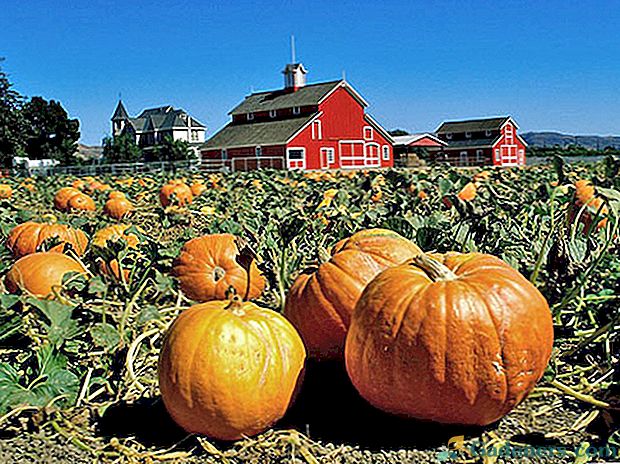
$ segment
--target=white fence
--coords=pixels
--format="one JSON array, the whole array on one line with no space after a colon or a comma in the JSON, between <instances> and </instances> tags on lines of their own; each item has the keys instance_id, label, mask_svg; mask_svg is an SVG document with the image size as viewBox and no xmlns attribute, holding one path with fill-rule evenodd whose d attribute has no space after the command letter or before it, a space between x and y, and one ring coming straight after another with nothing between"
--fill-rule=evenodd
<instances>
[{"instance_id":1,"label":"white fence","mask_svg":"<svg viewBox=\"0 0 620 464\"><path fill-rule=\"evenodd\" d=\"M115 175L141 173L161 171L166 172L174 172L180 170L187 170L199 172L229 172L271 168L280 169L284 168L284 159L280 157L267 157L258 157L236 158L225 160L200 160L165 162L151 162L129 163L62 166L53 166L26 168L15 168L4 174L15 176L34 176L67 175L83 176L90 175Z\"/></svg>"}]
</instances>

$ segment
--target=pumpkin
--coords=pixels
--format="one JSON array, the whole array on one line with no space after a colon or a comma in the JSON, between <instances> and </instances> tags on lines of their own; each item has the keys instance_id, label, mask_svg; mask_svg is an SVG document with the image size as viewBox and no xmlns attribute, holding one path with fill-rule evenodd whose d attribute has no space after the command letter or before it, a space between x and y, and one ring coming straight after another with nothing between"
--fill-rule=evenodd
<instances>
[{"instance_id":1,"label":"pumpkin","mask_svg":"<svg viewBox=\"0 0 620 464\"><path fill-rule=\"evenodd\" d=\"M172 274L177 277L182 291L187 297L200 302L226 299L230 287L234 288L237 293L247 299L253 299L261 295L265 285L265 280L253 259L248 272L240 263L242 259L237 243L238 239L233 234L214 234L196 238L186 242L174 263Z\"/></svg>"},{"instance_id":2,"label":"pumpkin","mask_svg":"<svg viewBox=\"0 0 620 464\"><path fill-rule=\"evenodd\" d=\"M546 300L534 286L518 272L495 256L476 253L448 253L443 255L420 255L408 263L385 270L369 283L361 296L354 312L346 342L345 358L347 371L353 384L362 396L377 408L395 414L443 423L474 425L485 425L498 420L524 399L541 377L550 358L553 342L553 327L551 314Z\"/></svg>"},{"instance_id":3,"label":"pumpkin","mask_svg":"<svg viewBox=\"0 0 620 464\"><path fill-rule=\"evenodd\" d=\"M72 187L64 187L57 192L54 198L54 206L58 209L62 211L74 209L79 210L93 211L96 209L94 201L91 197Z\"/></svg>"},{"instance_id":4,"label":"pumpkin","mask_svg":"<svg viewBox=\"0 0 620 464\"><path fill-rule=\"evenodd\" d=\"M66 243L71 244L76 253L80 256L84 253L88 243L88 238L81 230L75 229L69 226L60 224L48 224L29 221L15 226L9 233L6 244L13 254L14 257L17 258L37 252L38 248L47 240L56 237L61 243L46 251L62 252Z\"/></svg>"},{"instance_id":5,"label":"pumpkin","mask_svg":"<svg viewBox=\"0 0 620 464\"><path fill-rule=\"evenodd\" d=\"M193 306L181 313L169 330L164 340L158 364L159 385L164 405L175 422L190 433L203 434L220 440L233 440L257 434L265 430L284 415L293 396L304 365L305 353L303 343L296 331L286 319L274 311L260 308L251 302L241 302L238 297L230 301L214 301Z\"/></svg>"},{"instance_id":6,"label":"pumpkin","mask_svg":"<svg viewBox=\"0 0 620 464\"><path fill-rule=\"evenodd\" d=\"M86 183L81 179L76 179L73 181L71 186L76 189L83 190L86 185Z\"/></svg>"},{"instance_id":7,"label":"pumpkin","mask_svg":"<svg viewBox=\"0 0 620 464\"><path fill-rule=\"evenodd\" d=\"M101 247L106 247L109 241L117 241L121 239L125 240L129 248L136 248L140 241L137 235L133 233L126 233L126 231L131 225L119 224L108 226L98 231L93 235L92 244ZM116 279L120 279L120 267L117 259L112 260L108 263L101 259L98 260L100 269L103 274L114 276ZM128 282L130 275L130 271L127 269L123 269L124 280Z\"/></svg>"},{"instance_id":8,"label":"pumpkin","mask_svg":"<svg viewBox=\"0 0 620 464\"><path fill-rule=\"evenodd\" d=\"M6 184L0 184L0 199L8 199L12 197L13 191L12 187L10 185Z\"/></svg>"},{"instance_id":9,"label":"pumpkin","mask_svg":"<svg viewBox=\"0 0 620 464\"><path fill-rule=\"evenodd\" d=\"M107 201L104 206L104 213L112 218L119 220L123 219L127 214L133 210L133 205L127 199L123 197L124 198L112 198Z\"/></svg>"},{"instance_id":10,"label":"pumpkin","mask_svg":"<svg viewBox=\"0 0 620 464\"><path fill-rule=\"evenodd\" d=\"M193 196L191 188L181 181L174 181L174 183L167 183L160 191L159 197L163 208L173 204L183 206L192 203L193 199Z\"/></svg>"},{"instance_id":11,"label":"pumpkin","mask_svg":"<svg viewBox=\"0 0 620 464\"><path fill-rule=\"evenodd\" d=\"M608 220L607 216L609 212L607 207L604 203L603 199L595 196L595 188L589 180L581 179L574 182L575 192L575 204L579 209L585 205L587 205L579 220L584 224L584 233L587 234L591 226L595 216L598 211L599 215L604 217L599 221L596 227L599 229L604 228L607 224ZM573 211L571 215L575 216L577 212Z\"/></svg>"},{"instance_id":12,"label":"pumpkin","mask_svg":"<svg viewBox=\"0 0 620 464\"><path fill-rule=\"evenodd\" d=\"M61 253L39 252L27 255L17 260L6 275L4 283L7 290L11 293L15 293L20 289L40 298L48 298L53 296L54 290L61 287L63 277L66 273L73 272L84 273L85 270L82 265L68 256Z\"/></svg>"},{"instance_id":13,"label":"pumpkin","mask_svg":"<svg viewBox=\"0 0 620 464\"><path fill-rule=\"evenodd\" d=\"M463 201L471 201L475 198L477 191L476 183L470 182L465 185L457 195L458 198Z\"/></svg>"},{"instance_id":14,"label":"pumpkin","mask_svg":"<svg viewBox=\"0 0 620 464\"><path fill-rule=\"evenodd\" d=\"M111 191L108 196L109 201L110 200L115 199L125 199L126 197L126 196L123 192L117 191Z\"/></svg>"},{"instance_id":15,"label":"pumpkin","mask_svg":"<svg viewBox=\"0 0 620 464\"><path fill-rule=\"evenodd\" d=\"M346 335L354 308L365 287L379 272L408 260L422 252L417 246L395 232L383 229L369 229L357 233L352 236L337 243L332 250L330 259L316 268L308 268L297 277L287 295L284 313L297 329L305 343L310 355L315 358L332 359L342 358Z\"/></svg>"},{"instance_id":16,"label":"pumpkin","mask_svg":"<svg viewBox=\"0 0 620 464\"><path fill-rule=\"evenodd\" d=\"M205 184L201 182L194 182L191 186L191 190L192 194L194 197L199 196L207 190L207 188Z\"/></svg>"}]
</instances>

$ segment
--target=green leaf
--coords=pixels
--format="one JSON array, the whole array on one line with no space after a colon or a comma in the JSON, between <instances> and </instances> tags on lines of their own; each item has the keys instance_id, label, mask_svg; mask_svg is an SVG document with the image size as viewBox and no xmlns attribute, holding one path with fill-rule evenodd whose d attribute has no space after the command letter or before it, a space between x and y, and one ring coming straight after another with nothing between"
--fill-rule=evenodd
<instances>
[{"instance_id":1,"label":"green leaf","mask_svg":"<svg viewBox=\"0 0 620 464\"><path fill-rule=\"evenodd\" d=\"M104 294L107 290L107 285L101 276L97 276L89 280L88 293L93 294Z\"/></svg>"},{"instance_id":2,"label":"green leaf","mask_svg":"<svg viewBox=\"0 0 620 464\"><path fill-rule=\"evenodd\" d=\"M587 250L587 246L586 241L580 238L576 237L568 243L568 248L571 259L575 262L582 262L586 258Z\"/></svg>"},{"instance_id":3,"label":"green leaf","mask_svg":"<svg viewBox=\"0 0 620 464\"><path fill-rule=\"evenodd\" d=\"M90 330L90 333L94 343L96 346L101 347L105 349L111 349L117 346L120 342L120 335L116 328L113 325L103 322L95 324Z\"/></svg>"},{"instance_id":4,"label":"green leaf","mask_svg":"<svg viewBox=\"0 0 620 464\"><path fill-rule=\"evenodd\" d=\"M157 307L151 305L147 305L140 312L137 318L137 325L141 326L152 320L158 320L162 317Z\"/></svg>"}]
</instances>

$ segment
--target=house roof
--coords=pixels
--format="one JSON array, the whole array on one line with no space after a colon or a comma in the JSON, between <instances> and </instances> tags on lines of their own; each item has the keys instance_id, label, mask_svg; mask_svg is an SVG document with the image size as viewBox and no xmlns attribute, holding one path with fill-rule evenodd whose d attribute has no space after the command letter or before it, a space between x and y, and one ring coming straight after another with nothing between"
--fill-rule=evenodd
<instances>
[{"instance_id":1,"label":"house roof","mask_svg":"<svg viewBox=\"0 0 620 464\"><path fill-rule=\"evenodd\" d=\"M468 120L443 122L436 131L436 133L446 133L450 132L454 133L471 132L476 132L488 130L499 130L507 120L512 119L508 116L501 117L498 117Z\"/></svg>"},{"instance_id":2,"label":"house roof","mask_svg":"<svg viewBox=\"0 0 620 464\"><path fill-rule=\"evenodd\" d=\"M262 112L273 110L288 108L310 106L318 105L327 96L333 91L340 86L347 88L350 92L363 106L368 106L362 97L343 80L337 80L328 82L306 85L293 92L281 89L279 90L254 93L246 97L244 101L228 113L232 115Z\"/></svg>"},{"instance_id":3,"label":"house roof","mask_svg":"<svg viewBox=\"0 0 620 464\"><path fill-rule=\"evenodd\" d=\"M121 100L119 100L118 104L112 117L112 121L128 119L129 117L127 112Z\"/></svg>"},{"instance_id":4,"label":"house roof","mask_svg":"<svg viewBox=\"0 0 620 464\"><path fill-rule=\"evenodd\" d=\"M136 131L169 130L176 128L183 128L192 127L205 128L205 126L194 118L190 116L182 109L175 109L171 106L161 106L163 107L152 108L143 110L137 117L131 118L127 116L122 119L127 119Z\"/></svg>"},{"instance_id":5,"label":"house roof","mask_svg":"<svg viewBox=\"0 0 620 464\"><path fill-rule=\"evenodd\" d=\"M240 124L230 123L208 140L202 147L204 149L212 149L242 147L279 145L287 143L289 139L302 129L316 117L321 113L316 113L310 116L299 117L281 120Z\"/></svg>"},{"instance_id":6,"label":"house roof","mask_svg":"<svg viewBox=\"0 0 620 464\"><path fill-rule=\"evenodd\" d=\"M425 138L429 138L439 144L444 146L448 145L446 142L438 138L432 133L417 133L413 134L399 136L392 136L395 145L402 145L404 146L409 145Z\"/></svg>"}]
</instances>

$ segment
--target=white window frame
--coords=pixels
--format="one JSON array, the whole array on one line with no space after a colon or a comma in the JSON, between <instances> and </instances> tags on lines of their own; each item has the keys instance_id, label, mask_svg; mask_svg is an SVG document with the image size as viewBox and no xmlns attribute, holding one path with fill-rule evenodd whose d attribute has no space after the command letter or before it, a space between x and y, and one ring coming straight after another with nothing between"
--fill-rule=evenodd
<instances>
[{"instance_id":1,"label":"white window frame","mask_svg":"<svg viewBox=\"0 0 620 464\"><path fill-rule=\"evenodd\" d=\"M324 152L325 153L328 166L331 165L335 164L335 148L331 147L322 147L320 151L321 151L321 155L322 157Z\"/></svg>"},{"instance_id":2,"label":"white window frame","mask_svg":"<svg viewBox=\"0 0 620 464\"><path fill-rule=\"evenodd\" d=\"M222 160L226 160L228 159L227 150L226 148L222 148L221 151L221 158Z\"/></svg>"},{"instance_id":3,"label":"white window frame","mask_svg":"<svg viewBox=\"0 0 620 464\"><path fill-rule=\"evenodd\" d=\"M478 162L478 163L483 161L484 157L483 155L484 153L483 149L477 149L476 152L476 162Z\"/></svg>"},{"instance_id":4,"label":"white window frame","mask_svg":"<svg viewBox=\"0 0 620 464\"><path fill-rule=\"evenodd\" d=\"M381 163L380 164L381 158L380 145L375 142L365 143L364 150L364 165L368 167L379 167ZM377 155L376 159L371 159L369 155L370 148L376 148Z\"/></svg>"},{"instance_id":5,"label":"white window frame","mask_svg":"<svg viewBox=\"0 0 620 464\"><path fill-rule=\"evenodd\" d=\"M366 140L373 140L374 136L374 132L372 126L364 126L363 131L363 139ZM369 131L370 136L367 136L367 131Z\"/></svg>"},{"instance_id":6,"label":"white window frame","mask_svg":"<svg viewBox=\"0 0 620 464\"><path fill-rule=\"evenodd\" d=\"M292 108L292 114L295 115L299 115L301 112L301 108L298 106L296 106Z\"/></svg>"},{"instance_id":7,"label":"white window frame","mask_svg":"<svg viewBox=\"0 0 620 464\"><path fill-rule=\"evenodd\" d=\"M492 131L488 129L486 130L485 131L485 136L490 137L492 135Z\"/></svg>"},{"instance_id":8,"label":"white window frame","mask_svg":"<svg viewBox=\"0 0 620 464\"><path fill-rule=\"evenodd\" d=\"M247 120L250 121L254 119L254 113L247 113L246 116Z\"/></svg>"},{"instance_id":9,"label":"white window frame","mask_svg":"<svg viewBox=\"0 0 620 464\"><path fill-rule=\"evenodd\" d=\"M306 148L304 147L287 147L286 152L287 169L300 169L305 170L306 168ZM301 150L303 155L302 160L295 160L293 161L297 162L301 161L302 162L302 166L294 168L290 168L290 160L289 155L290 151L294 151L292 150L298 151L296 150Z\"/></svg>"},{"instance_id":10,"label":"white window frame","mask_svg":"<svg viewBox=\"0 0 620 464\"><path fill-rule=\"evenodd\" d=\"M495 148L494 150L495 160L497 162L501 161L500 160L500 150L499 148Z\"/></svg>"},{"instance_id":11,"label":"white window frame","mask_svg":"<svg viewBox=\"0 0 620 464\"><path fill-rule=\"evenodd\" d=\"M454 135L450 132L449 132L445 134L446 138L446 139L451 140L453 136Z\"/></svg>"},{"instance_id":12,"label":"white window frame","mask_svg":"<svg viewBox=\"0 0 620 464\"><path fill-rule=\"evenodd\" d=\"M313 121L311 130L312 132L312 139L315 140L322 140L322 124L320 120L316 120L314 121Z\"/></svg>"},{"instance_id":13,"label":"white window frame","mask_svg":"<svg viewBox=\"0 0 620 464\"><path fill-rule=\"evenodd\" d=\"M469 138L473 137L472 136L471 132L467 131L465 133L465 137L469 139Z\"/></svg>"},{"instance_id":14,"label":"white window frame","mask_svg":"<svg viewBox=\"0 0 620 464\"><path fill-rule=\"evenodd\" d=\"M390 150L388 145L383 145L382 148L382 160L385 161L389 161L390 159Z\"/></svg>"},{"instance_id":15,"label":"white window frame","mask_svg":"<svg viewBox=\"0 0 620 464\"><path fill-rule=\"evenodd\" d=\"M459 153L459 166L463 166L467 165L468 161L468 151L464 150ZM465 155L466 161L464 165L463 163L463 158Z\"/></svg>"},{"instance_id":16,"label":"white window frame","mask_svg":"<svg viewBox=\"0 0 620 464\"><path fill-rule=\"evenodd\" d=\"M260 146L256 146L255 149L255 156L258 158L263 156L262 147Z\"/></svg>"},{"instance_id":17,"label":"white window frame","mask_svg":"<svg viewBox=\"0 0 620 464\"><path fill-rule=\"evenodd\" d=\"M269 113L270 118L276 118L277 114L277 110L270 110Z\"/></svg>"},{"instance_id":18,"label":"white window frame","mask_svg":"<svg viewBox=\"0 0 620 464\"><path fill-rule=\"evenodd\" d=\"M340 168L345 169L358 169L364 166L365 162L365 145L363 140L339 140L338 143L340 166ZM361 145L362 156L352 156L343 154L343 145L351 145L352 152L356 152L355 151L354 145ZM360 160L364 161L364 164L355 164L355 162ZM352 165L346 165L345 161L346 162L350 161Z\"/></svg>"}]
</instances>

